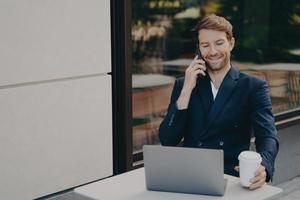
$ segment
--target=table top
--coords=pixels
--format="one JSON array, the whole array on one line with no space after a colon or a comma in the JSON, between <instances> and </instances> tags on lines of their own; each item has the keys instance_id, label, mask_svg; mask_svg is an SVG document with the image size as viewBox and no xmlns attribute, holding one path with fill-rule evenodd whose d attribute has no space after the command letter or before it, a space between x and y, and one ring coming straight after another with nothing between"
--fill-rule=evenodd
<instances>
[{"instance_id":1,"label":"table top","mask_svg":"<svg viewBox=\"0 0 300 200\"><path fill-rule=\"evenodd\" d=\"M143 200L157 200L161 199L166 200L233 200L260 200L268 198L282 192L282 189L269 185L265 185L257 190L251 191L246 188L244 188L240 185L239 178L227 175L224 177L228 179L225 195L221 197L215 196L177 193L165 192L149 191L146 189L144 168L140 168L126 173L102 180L83 186L76 188L74 192L94 199L101 200Z\"/></svg>"}]
</instances>

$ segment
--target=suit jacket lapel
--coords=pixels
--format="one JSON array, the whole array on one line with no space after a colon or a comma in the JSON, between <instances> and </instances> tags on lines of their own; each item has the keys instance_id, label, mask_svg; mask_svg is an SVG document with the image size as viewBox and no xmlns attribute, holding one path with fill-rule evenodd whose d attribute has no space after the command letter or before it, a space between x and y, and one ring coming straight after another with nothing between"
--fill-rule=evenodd
<instances>
[{"instance_id":1,"label":"suit jacket lapel","mask_svg":"<svg viewBox=\"0 0 300 200\"><path fill-rule=\"evenodd\" d=\"M239 75L239 71L232 66L224 78L218 92L214 102L210 111L207 118L207 126L206 131L207 131L212 123L218 115L218 114L224 107L228 101L228 99L231 95L237 83L237 82Z\"/></svg>"}]
</instances>

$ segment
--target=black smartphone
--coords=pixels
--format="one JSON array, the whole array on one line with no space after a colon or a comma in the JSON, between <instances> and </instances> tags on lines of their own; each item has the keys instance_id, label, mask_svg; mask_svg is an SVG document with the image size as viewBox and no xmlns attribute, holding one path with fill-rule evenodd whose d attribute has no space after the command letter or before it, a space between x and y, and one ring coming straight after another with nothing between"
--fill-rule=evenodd
<instances>
[{"instance_id":1,"label":"black smartphone","mask_svg":"<svg viewBox=\"0 0 300 200\"><path fill-rule=\"evenodd\" d=\"M198 56L198 59L202 59L205 63L205 61L202 56L199 46L200 45L197 45L195 53L195 56Z\"/></svg>"},{"instance_id":2,"label":"black smartphone","mask_svg":"<svg viewBox=\"0 0 300 200\"><path fill-rule=\"evenodd\" d=\"M197 45L195 53L195 56L198 56L198 59L200 59L204 60L201 53L199 46Z\"/></svg>"}]
</instances>

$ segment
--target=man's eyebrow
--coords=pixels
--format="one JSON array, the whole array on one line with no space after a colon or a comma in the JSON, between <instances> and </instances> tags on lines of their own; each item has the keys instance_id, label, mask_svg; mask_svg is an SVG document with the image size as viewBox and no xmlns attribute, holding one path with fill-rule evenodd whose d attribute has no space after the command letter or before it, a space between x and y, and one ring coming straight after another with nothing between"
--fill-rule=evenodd
<instances>
[{"instance_id":1,"label":"man's eyebrow","mask_svg":"<svg viewBox=\"0 0 300 200\"><path fill-rule=\"evenodd\" d=\"M200 45L205 44L210 44L207 42L200 42Z\"/></svg>"},{"instance_id":2,"label":"man's eyebrow","mask_svg":"<svg viewBox=\"0 0 300 200\"><path fill-rule=\"evenodd\" d=\"M222 40L222 42L226 40L223 39L219 39L215 42L221 42Z\"/></svg>"},{"instance_id":3,"label":"man's eyebrow","mask_svg":"<svg viewBox=\"0 0 300 200\"><path fill-rule=\"evenodd\" d=\"M214 42L224 42L226 40L223 39L219 39ZM209 42L200 42L200 45L207 44L209 44Z\"/></svg>"}]
</instances>

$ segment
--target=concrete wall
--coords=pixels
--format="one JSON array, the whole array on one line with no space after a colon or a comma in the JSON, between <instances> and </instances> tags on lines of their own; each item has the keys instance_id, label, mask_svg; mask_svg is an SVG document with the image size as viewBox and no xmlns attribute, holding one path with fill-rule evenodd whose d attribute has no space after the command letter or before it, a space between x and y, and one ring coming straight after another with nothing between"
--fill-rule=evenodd
<instances>
[{"instance_id":1,"label":"concrete wall","mask_svg":"<svg viewBox=\"0 0 300 200\"><path fill-rule=\"evenodd\" d=\"M106 73L111 71L110 8L110 0L0 0L0 7L0 150L0 199L32 199L53 193L108 176L112 175L112 113L111 90L111 77Z\"/></svg>"},{"instance_id":2,"label":"concrete wall","mask_svg":"<svg viewBox=\"0 0 300 200\"><path fill-rule=\"evenodd\" d=\"M275 171L276 169L274 176L273 184L278 184L282 182L286 181L295 177L300 176L300 134L299 129L300 131L300 124L298 124L286 128L280 129L278 132L278 138L280 146L279 152L276 160Z\"/></svg>"}]
</instances>

